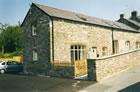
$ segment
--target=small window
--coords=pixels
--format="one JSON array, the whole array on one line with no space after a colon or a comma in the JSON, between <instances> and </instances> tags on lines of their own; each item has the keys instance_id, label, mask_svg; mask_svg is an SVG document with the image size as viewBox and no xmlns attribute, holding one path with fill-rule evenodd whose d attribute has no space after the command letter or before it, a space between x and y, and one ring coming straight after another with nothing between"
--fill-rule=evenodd
<instances>
[{"instance_id":1,"label":"small window","mask_svg":"<svg viewBox=\"0 0 140 92\"><path fill-rule=\"evenodd\" d=\"M108 48L107 47L103 47L102 50L102 56L107 56L108 54Z\"/></svg>"},{"instance_id":2,"label":"small window","mask_svg":"<svg viewBox=\"0 0 140 92\"><path fill-rule=\"evenodd\" d=\"M114 55L115 54L119 52L119 45L118 40L114 40L113 43L114 47L113 48Z\"/></svg>"},{"instance_id":3,"label":"small window","mask_svg":"<svg viewBox=\"0 0 140 92\"><path fill-rule=\"evenodd\" d=\"M140 48L140 42L136 42L136 49Z\"/></svg>"},{"instance_id":4,"label":"small window","mask_svg":"<svg viewBox=\"0 0 140 92\"><path fill-rule=\"evenodd\" d=\"M38 55L37 50L33 50L32 55L33 53L33 61L38 61Z\"/></svg>"},{"instance_id":5,"label":"small window","mask_svg":"<svg viewBox=\"0 0 140 92\"><path fill-rule=\"evenodd\" d=\"M127 41L125 42L126 50L130 50L130 41Z\"/></svg>"},{"instance_id":6,"label":"small window","mask_svg":"<svg viewBox=\"0 0 140 92\"><path fill-rule=\"evenodd\" d=\"M37 25L32 25L32 36L33 36L37 35L36 26Z\"/></svg>"},{"instance_id":7,"label":"small window","mask_svg":"<svg viewBox=\"0 0 140 92\"><path fill-rule=\"evenodd\" d=\"M85 59L85 46L81 45L72 45L71 48L71 62L74 63L74 61Z\"/></svg>"}]
</instances>

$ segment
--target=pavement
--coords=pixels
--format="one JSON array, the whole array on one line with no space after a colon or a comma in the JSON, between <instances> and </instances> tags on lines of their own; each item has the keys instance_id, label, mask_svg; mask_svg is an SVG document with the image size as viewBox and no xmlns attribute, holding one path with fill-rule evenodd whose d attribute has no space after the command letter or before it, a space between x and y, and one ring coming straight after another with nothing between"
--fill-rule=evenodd
<instances>
[{"instance_id":1,"label":"pavement","mask_svg":"<svg viewBox=\"0 0 140 92\"><path fill-rule=\"evenodd\" d=\"M140 92L140 65L138 65L134 67L122 72L117 75L111 77L107 79L101 81L93 85L91 85L77 92Z\"/></svg>"},{"instance_id":2,"label":"pavement","mask_svg":"<svg viewBox=\"0 0 140 92\"><path fill-rule=\"evenodd\" d=\"M31 76L27 75L11 74L4 74L0 75L0 92L140 92L140 65L125 71L124 71L118 74L107 79L101 81L97 83L93 81L78 80L59 78L42 76Z\"/></svg>"}]
</instances>

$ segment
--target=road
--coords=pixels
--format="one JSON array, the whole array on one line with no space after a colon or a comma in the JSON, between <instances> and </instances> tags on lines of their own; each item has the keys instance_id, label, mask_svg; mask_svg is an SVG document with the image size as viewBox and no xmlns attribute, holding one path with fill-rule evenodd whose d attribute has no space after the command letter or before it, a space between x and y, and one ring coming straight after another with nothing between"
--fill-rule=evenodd
<instances>
[{"instance_id":1,"label":"road","mask_svg":"<svg viewBox=\"0 0 140 92\"><path fill-rule=\"evenodd\" d=\"M2 74L4 75L0 75L0 92L76 92L83 89L84 88L90 85L94 84L94 82L92 81L83 81L70 79L58 78L54 78L53 76L53 78L42 76L30 76L24 75L8 74Z\"/></svg>"},{"instance_id":2,"label":"road","mask_svg":"<svg viewBox=\"0 0 140 92\"><path fill-rule=\"evenodd\" d=\"M0 92L140 92L140 65L137 66L126 71L120 73L105 80L99 81L101 82L96 83L92 81L86 81L69 79L59 78L50 77L42 76L35 76L11 74L6 74L0 75Z\"/></svg>"}]
</instances>

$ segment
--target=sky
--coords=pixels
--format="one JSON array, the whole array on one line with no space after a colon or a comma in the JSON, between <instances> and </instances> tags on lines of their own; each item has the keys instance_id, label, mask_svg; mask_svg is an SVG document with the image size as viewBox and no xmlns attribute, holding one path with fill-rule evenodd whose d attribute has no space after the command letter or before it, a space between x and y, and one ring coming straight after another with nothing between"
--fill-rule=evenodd
<instances>
[{"instance_id":1,"label":"sky","mask_svg":"<svg viewBox=\"0 0 140 92\"><path fill-rule=\"evenodd\" d=\"M140 12L140 0L0 0L0 23L13 25L17 25L18 23L23 21L29 9L32 2L36 3L43 4L57 8L65 10L72 11L77 13L81 13L87 15L96 17L111 20L117 20L119 19L119 15L123 13L124 14L126 18L130 17L132 11L135 10L139 12Z\"/></svg>"}]
</instances>

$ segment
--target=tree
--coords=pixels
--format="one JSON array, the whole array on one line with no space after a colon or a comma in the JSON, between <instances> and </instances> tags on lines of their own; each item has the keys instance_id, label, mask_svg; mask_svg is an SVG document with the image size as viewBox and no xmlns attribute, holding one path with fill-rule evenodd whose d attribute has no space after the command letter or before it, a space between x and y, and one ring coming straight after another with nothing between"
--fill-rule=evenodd
<instances>
[{"instance_id":1,"label":"tree","mask_svg":"<svg viewBox=\"0 0 140 92\"><path fill-rule=\"evenodd\" d=\"M13 52L18 50L22 50L23 46L23 32L20 27L19 25L15 26L11 26L9 24L6 28L2 29L2 31L0 35L0 39L1 51L4 52Z\"/></svg>"},{"instance_id":2,"label":"tree","mask_svg":"<svg viewBox=\"0 0 140 92\"><path fill-rule=\"evenodd\" d=\"M0 49L3 54L4 52L4 36L2 35L0 35ZM4 24L0 23L0 33L2 33L8 26L8 24Z\"/></svg>"}]
</instances>

